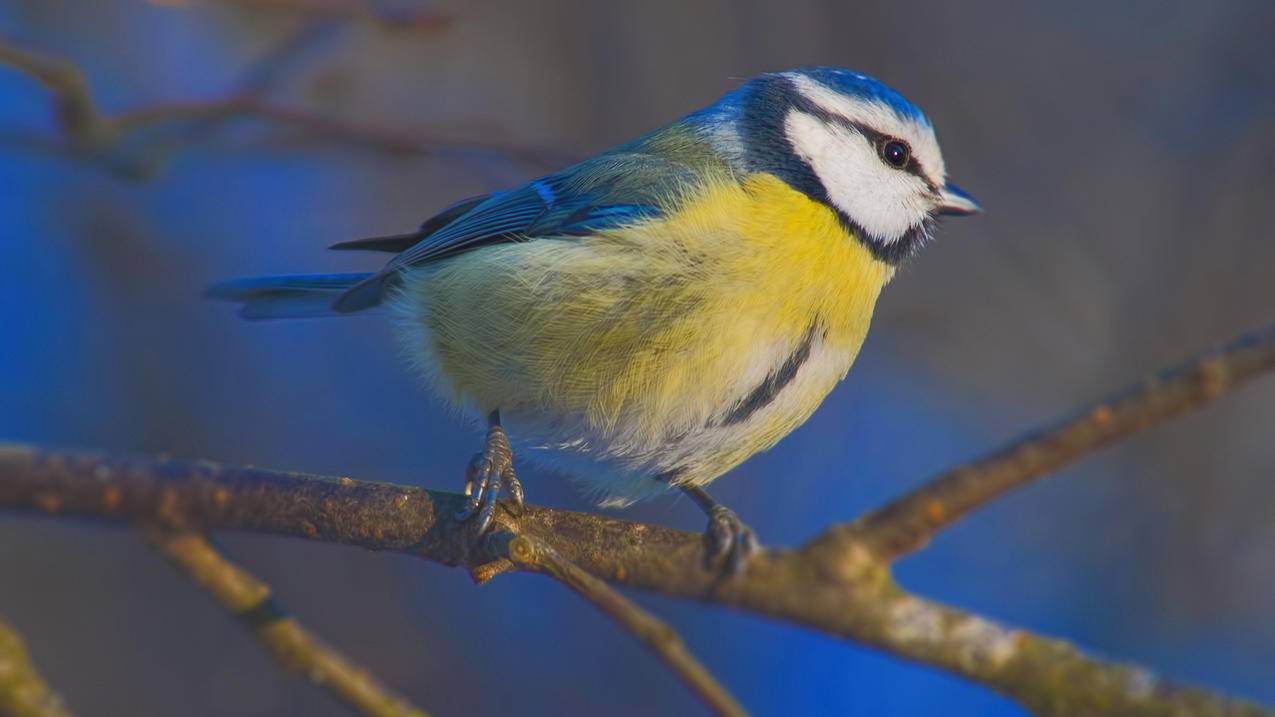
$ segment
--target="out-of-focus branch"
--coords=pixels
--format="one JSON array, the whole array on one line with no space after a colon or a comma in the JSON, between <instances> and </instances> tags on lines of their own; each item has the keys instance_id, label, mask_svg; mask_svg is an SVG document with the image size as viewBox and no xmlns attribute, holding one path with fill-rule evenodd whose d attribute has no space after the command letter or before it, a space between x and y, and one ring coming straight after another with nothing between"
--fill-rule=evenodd
<instances>
[{"instance_id":1,"label":"out-of-focus branch","mask_svg":"<svg viewBox=\"0 0 1275 717\"><path fill-rule=\"evenodd\" d=\"M0 65L7 65L30 76L52 95L56 118L66 139L75 144L95 144L104 140L109 131L103 118L98 112L90 94L87 82L83 74L75 64L63 59L25 49L0 39Z\"/></svg>"},{"instance_id":2,"label":"out-of-focus branch","mask_svg":"<svg viewBox=\"0 0 1275 717\"><path fill-rule=\"evenodd\" d=\"M816 543L822 546L867 544L883 558L893 559L923 547L939 531L1000 496L1059 469L1129 435L1205 405L1256 376L1275 369L1275 327L1243 336L1223 348L1171 369L1098 402L1070 418L1030 434L974 462L951 469L883 507L849 523L826 531Z\"/></svg>"},{"instance_id":3,"label":"out-of-focus branch","mask_svg":"<svg viewBox=\"0 0 1275 717\"><path fill-rule=\"evenodd\" d=\"M329 140L394 154L467 157L494 156L545 166L569 163L573 159L570 153L550 147L534 147L496 141L473 141L425 135L421 133L378 127L277 104L250 93L200 100L158 103L109 116L98 109L82 72L74 63L19 47L0 38L0 65L7 65L32 77L52 95L59 134L55 141L40 135L9 137L9 142L25 148L59 152L81 160L94 161L121 175L132 178L153 177L165 157L197 140L162 131L200 123L226 123L240 118L284 126ZM138 138L149 140L133 147Z\"/></svg>"},{"instance_id":4,"label":"out-of-focus branch","mask_svg":"<svg viewBox=\"0 0 1275 717\"><path fill-rule=\"evenodd\" d=\"M252 10L277 11L314 17L370 22L385 29L399 31L432 31L446 27L454 21L453 17L436 9L426 8L401 8L393 10L381 8L377 3L364 0L150 0L153 4L165 6L182 7L198 4L203 5L232 5Z\"/></svg>"},{"instance_id":5,"label":"out-of-focus branch","mask_svg":"<svg viewBox=\"0 0 1275 717\"><path fill-rule=\"evenodd\" d=\"M890 576L891 553L869 534L836 528L800 549L766 551L749 563L744 574L727 579L703 568L703 541L699 535L599 516L529 506L517 516L498 511L494 533L481 537L456 517L464 496L400 486L145 457L107 457L12 446L0 448L0 508L34 509L53 514L89 516L152 524L179 530L247 530L399 551L470 570L476 577L487 578L509 567L509 535L526 537L601 580L727 606L799 624L955 673L1008 695L1041 715L1202 716L1275 715L1259 706L1197 688L1182 687L1160 679L1143 668L1098 660L1061 641L1002 626L973 614L907 593ZM1266 330L1236 342L1204 362L1208 398L1275 367L1275 331ZM1175 409L1153 414L1160 418L1201 405L1202 401L1174 402ZM966 511L1023 481L970 500ZM1192 374L1194 363L1159 381ZM1133 428L1151 425L1148 413Z\"/></svg>"},{"instance_id":6,"label":"out-of-focus branch","mask_svg":"<svg viewBox=\"0 0 1275 717\"><path fill-rule=\"evenodd\" d=\"M71 717L71 713L60 698L41 677L29 656L20 636L4 620L0 620L0 714L12 717Z\"/></svg>"},{"instance_id":7,"label":"out-of-focus branch","mask_svg":"<svg viewBox=\"0 0 1275 717\"><path fill-rule=\"evenodd\" d=\"M149 530L146 538L220 605L250 628L280 665L303 676L326 690L361 714L371 717L426 717L426 713L378 682L369 672L320 640L286 613L274 599L267 585L228 560L199 533Z\"/></svg>"},{"instance_id":8,"label":"out-of-focus branch","mask_svg":"<svg viewBox=\"0 0 1275 717\"><path fill-rule=\"evenodd\" d=\"M727 717L743 717L747 714L739 704L686 648L680 636L668 625L623 596L603 581L583 570L542 542L523 535L511 537L508 546L508 556L513 565L523 569L550 575L593 604L624 627L659 656L675 675L681 678L713 713Z\"/></svg>"},{"instance_id":9,"label":"out-of-focus branch","mask_svg":"<svg viewBox=\"0 0 1275 717\"><path fill-rule=\"evenodd\" d=\"M244 95L204 100L159 103L117 115L114 124L120 131L127 132L149 129L169 123L192 121L227 121L237 119L253 119L291 127L322 137L393 154L406 154L434 156L487 154L503 156L535 164L548 164L569 161L572 155L559 149L530 147L498 142L451 141L410 132L374 126L271 103L251 95Z\"/></svg>"}]
</instances>

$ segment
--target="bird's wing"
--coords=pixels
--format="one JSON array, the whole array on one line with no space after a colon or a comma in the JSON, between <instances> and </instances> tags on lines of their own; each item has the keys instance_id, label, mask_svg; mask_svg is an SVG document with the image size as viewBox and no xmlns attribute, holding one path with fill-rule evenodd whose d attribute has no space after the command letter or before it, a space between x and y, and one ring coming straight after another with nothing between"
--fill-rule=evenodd
<instances>
[{"instance_id":1,"label":"bird's wing","mask_svg":"<svg viewBox=\"0 0 1275 717\"><path fill-rule=\"evenodd\" d=\"M459 218L481 204L496 196L498 192L468 198L449 205L427 220L414 232L403 234L364 238L339 242L330 246L331 250L353 250L382 251L394 253L401 253L430 235Z\"/></svg>"},{"instance_id":2,"label":"bird's wing","mask_svg":"<svg viewBox=\"0 0 1275 717\"><path fill-rule=\"evenodd\" d=\"M658 216L679 184L689 180L687 167L649 154L631 153L605 156L490 197L456 219L428 235L393 259L385 269L390 270L419 265L488 244L521 241L550 236L577 236Z\"/></svg>"},{"instance_id":3,"label":"bird's wing","mask_svg":"<svg viewBox=\"0 0 1275 717\"><path fill-rule=\"evenodd\" d=\"M492 194L437 229L424 233L433 220L422 227L422 232L407 236L375 238L367 242L383 248L417 239L379 271L338 298L333 307L342 312L357 311L377 304L400 270L421 265L490 244L527 241L542 237L582 236L613 227L658 217L683 188L692 184L695 172L690 166L650 153L630 151L608 153L507 191Z\"/></svg>"}]
</instances>

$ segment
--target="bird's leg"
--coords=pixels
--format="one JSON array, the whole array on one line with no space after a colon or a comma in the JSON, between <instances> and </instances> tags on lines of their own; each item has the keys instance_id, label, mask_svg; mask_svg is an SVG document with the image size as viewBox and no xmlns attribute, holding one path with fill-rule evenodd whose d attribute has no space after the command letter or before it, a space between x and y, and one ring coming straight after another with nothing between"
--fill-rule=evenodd
<instances>
[{"instance_id":1,"label":"bird's leg","mask_svg":"<svg viewBox=\"0 0 1275 717\"><path fill-rule=\"evenodd\" d=\"M680 488L704 511L709 520L705 533L706 549L706 562L709 567L724 559L726 571L732 574L740 573L751 556L760 550L760 546L754 533L733 511L716 501L703 489L696 486L682 485Z\"/></svg>"},{"instance_id":2,"label":"bird's leg","mask_svg":"<svg viewBox=\"0 0 1275 717\"><path fill-rule=\"evenodd\" d=\"M466 470L464 493L468 497L464 507L456 516L463 521L478 516L477 528L479 533L485 532L490 525L500 493L506 491L520 512L523 507L523 489L515 474L512 459L512 450L501 424L499 410L489 413L485 449L472 458Z\"/></svg>"}]
</instances>

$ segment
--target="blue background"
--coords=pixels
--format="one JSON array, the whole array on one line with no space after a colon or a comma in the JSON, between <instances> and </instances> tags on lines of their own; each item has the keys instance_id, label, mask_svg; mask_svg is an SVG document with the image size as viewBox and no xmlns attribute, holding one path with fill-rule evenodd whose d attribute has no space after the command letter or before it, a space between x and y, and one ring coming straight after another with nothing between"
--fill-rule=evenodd
<instances>
[{"instance_id":1,"label":"blue background","mask_svg":"<svg viewBox=\"0 0 1275 717\"><path fill-rule=\"evenodd\" d=\"M584 156L704 104L753 73L804 64L840 64L875 74L923 107L938 129L952 177L986 205L986 216L943 224L937 241L888 287L859 364L808 424L716 485L715 492L773 545L793 545L1037 424L1275 316L1275 247L1267 208L1275 185L1275 6L1265 2L1004 4L790 2L609 4L502 1L437 5L454 20L437 31L408 31L213 0L183 4L11 0L0 7L0 34L78 63L105 112L264 87L274 102L461 146L494 144ZM349 237L404 231L450 201L529 178L556 165L491 151L390 153L249 119L129 137L118 156L133 160L164 139L194 133L143 180L35 147L57 134L47 94L27 77L0 66L0 439L170 454L453 489L480 435L429 399L400 361L384 317L251 325L198 296L205 285L235 275L370 269L378 257L327 254L322 247ZM1178 677L1275 703L1275 451L1275 386L1269 380L1200 413L1155 430L978 512L896 569L909 589ZM695 714L699 708L683 687L627 635L563 588L538 576L507 575L477 589L463 573L400 556L271 538L228 534L220 542L304 622L434 714ZM344 714L327 696L277 669L249 636L123 527L0 514L0 614L21 629L45 674L84 715ZM1022 715L1012 702L936 671L780 623L646 595L634 596L680 629L693 651L757 714ZM668 498L621 515L700 531L703 519L690 502ZM533 502L590 510L567 484L525 468L524 483Z\"/></svg>"}]
</instances>

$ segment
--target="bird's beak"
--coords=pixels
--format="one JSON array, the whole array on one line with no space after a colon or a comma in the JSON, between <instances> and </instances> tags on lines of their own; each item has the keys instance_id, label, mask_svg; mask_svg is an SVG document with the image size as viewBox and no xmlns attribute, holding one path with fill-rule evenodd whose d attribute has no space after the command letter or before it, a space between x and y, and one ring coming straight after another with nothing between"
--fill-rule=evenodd
<instances>
[{"instance_id":1,"label":"bird's beak","mask_svg":"<svg viewBox=\"0 0 1275 717\"><path fill-rule=\"evenodd\" d=\"M941 215L962 216L976 214L983 211L981 206L972 196L953 184L947 183L940 193L940 203L936 212Z\"/></svg>"}]
</instances>

